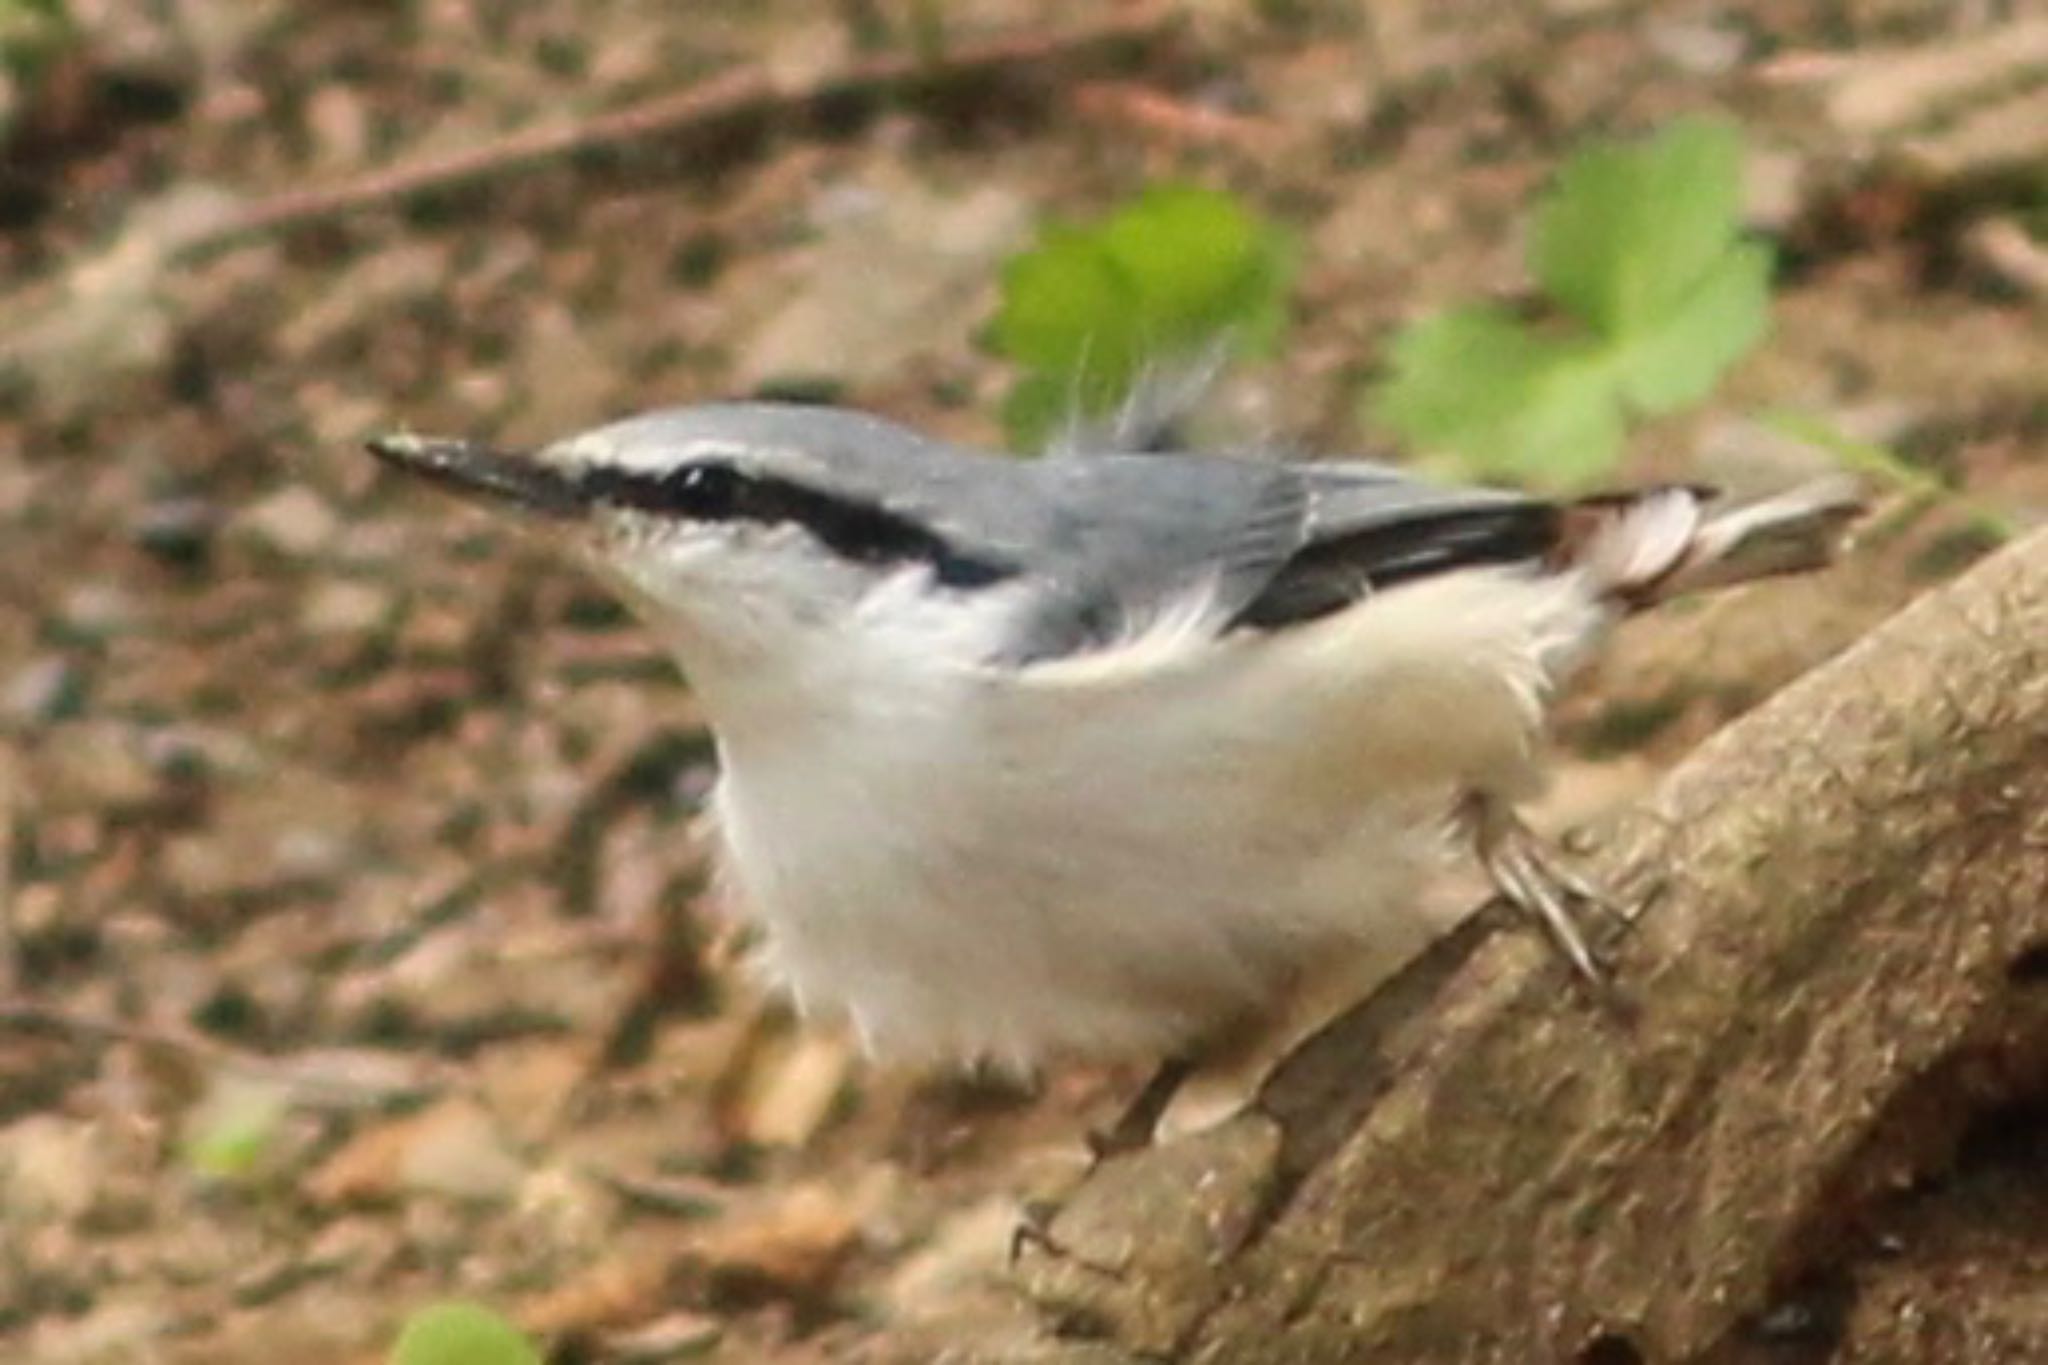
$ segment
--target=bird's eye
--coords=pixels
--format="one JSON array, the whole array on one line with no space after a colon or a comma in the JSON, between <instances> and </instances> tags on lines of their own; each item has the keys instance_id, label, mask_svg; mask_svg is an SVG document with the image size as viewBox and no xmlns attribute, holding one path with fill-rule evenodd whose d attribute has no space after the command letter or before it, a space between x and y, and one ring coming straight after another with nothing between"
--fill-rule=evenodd
<instances>
[{"instance_id":1,"label":"bird's eye","mask_svg":"<svg viewBox=\"0 0 2048 1365\"><path fill-rule=\"evenodd\" d=\"M697 464L679 471L671 481L677 505L686 515L705 520L727 519L736 514L745 483L744 476L729 466L717 464Z\"/></svg>"}]
</instances>

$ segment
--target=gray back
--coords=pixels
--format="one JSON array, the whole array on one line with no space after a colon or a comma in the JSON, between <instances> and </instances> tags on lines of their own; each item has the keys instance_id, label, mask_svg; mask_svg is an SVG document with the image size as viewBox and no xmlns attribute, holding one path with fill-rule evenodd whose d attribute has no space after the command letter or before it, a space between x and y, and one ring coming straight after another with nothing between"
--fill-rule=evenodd
<instances>
[{"instance_id":1,"label":"gray back","mask_svg":"<svg viewBox=\"0 0 2048 1365\"><path fill-rule=\"evenodd\" d=\"M1384 580L1477 561L1527 558L1542 552L1553 510L1548 504L1494 490L1441 487L1374 463L1312 463L1188 454L1079 453L1056 459L1021 459L948 445L872 416L836 408L746 402L662 410L601 428L550 450L554 459L600 458L649 469L715 455L753 473L794 482L844 501L875 507L925 526L967 554L1014 565L1037 584L1042 600L1013 647L1018 660L1054 657L1112 639L1197 590L1211 592L1219 630L1241 623L1273 628L1335 609Z\"/></svg>"}]
</instances>

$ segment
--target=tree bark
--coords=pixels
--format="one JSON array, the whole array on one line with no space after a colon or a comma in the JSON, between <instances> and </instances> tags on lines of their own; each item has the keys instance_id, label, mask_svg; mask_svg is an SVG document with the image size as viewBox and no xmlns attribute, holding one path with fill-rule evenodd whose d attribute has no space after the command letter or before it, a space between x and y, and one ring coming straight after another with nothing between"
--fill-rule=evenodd
<instances>
[{"instance_id":1,"label":"tree bark","mask_svg":"<svg viewBox=\"0 0 2048 1365\"><path fill-rule=\"evenodd\" d=\"M1104 1167L1069 1202L1052 1231L1071 1256L1032 1256L1018 1273L1022 1305L997 1327L969 1314L881 1348L882 1357L959 1360L1107 1365L1135 1362L1702 1362L1735 1359L1780 1294L1835 1261L1873 1198L1943 1161L1972 1114L1998 1099L2048 1089L2048 531L1987 559L1707 742L1601 843L1591 871L1647 910L1613 952L1625 1008L1603 1006L1576 988L1532 932L1497 933L1500 911L1482 912L1282 1062L1248 1111L1210 1131Z\"/></svg>"}]
</instances>

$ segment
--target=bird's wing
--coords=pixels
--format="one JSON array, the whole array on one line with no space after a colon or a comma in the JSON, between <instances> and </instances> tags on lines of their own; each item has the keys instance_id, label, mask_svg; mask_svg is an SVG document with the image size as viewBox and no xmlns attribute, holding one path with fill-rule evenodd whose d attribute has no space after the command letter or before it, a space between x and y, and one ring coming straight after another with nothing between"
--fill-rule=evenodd
<instances>
[{"instance_id":1,"label":"bird's wing","mask_svg":"<svg viewBox=\"0 0 2048 1365\"><path fill-rule=\"evenodd\" d=\"M1349 604L1370 591L1456 568L1537 560L1554 549L1560 529L1556 504L1501 490L1438 485L1384 465L1334 462L1291 466L1306 487L1307 520L1302 544L1238 612L1232 623L1271 629L1314 618Z\"/></svg>"},{"instance_id":2,"label":"bird's wing","mask_svg":"<svg viewBox=\"0 0 2048 1365\"><path fill-rule=\"evenodd\" d=\"M1266 586L1307 539L1309 491L1288 466L1276 463L1155 454L1113 454L1032 462L1034 575L1039 581L1036 607L1019 631L1013 651L1020 662L1057 658L1124 641L1169 617L1216 630Z\"/></svg>"},{"instance_id":3,"label":"bird's wing","mask_svg":"<svg viewBox=\"0 0 2048 1365\"><path fill-rule=\"evenodd\" d=\"M1387 467L1163 455L1108 455L1036 463L1046 521L1037 531L1045 554L1041 605L1021 630L1015 652L1020 661L1058 657L1125 640L1164 618L1217 633L1239 626L1273 629L1325 614L1378 587L1469 564L1539 558L1556 539L1555 507L1510 493L1436 486Z\"/></svg>"}]
</instances>

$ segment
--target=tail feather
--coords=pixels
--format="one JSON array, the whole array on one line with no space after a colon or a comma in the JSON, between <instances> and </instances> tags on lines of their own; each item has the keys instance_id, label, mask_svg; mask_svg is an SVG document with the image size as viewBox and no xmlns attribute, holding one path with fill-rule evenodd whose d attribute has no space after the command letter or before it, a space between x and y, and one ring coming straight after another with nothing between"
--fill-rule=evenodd
<instances>
[{"instance_id":1,"label":"tail feather","mask_svg":"<svg viewBox=\"0 0 2048 1365\"><path fill-rule=\"evenodd\" d=\"M1864 503L1851 479L1818 480L1771 498L1708 516L1705 504L1711 493L1692 487L1666 487L1639 494L1588 499L1565 509L1564 560L1581 568L1613 598L1631 607L1644 607L1690 592L1719 588L1759 578L1815 570L1832 561L1848 524L1864 511Z\"/></svg>"}]
</instances>

